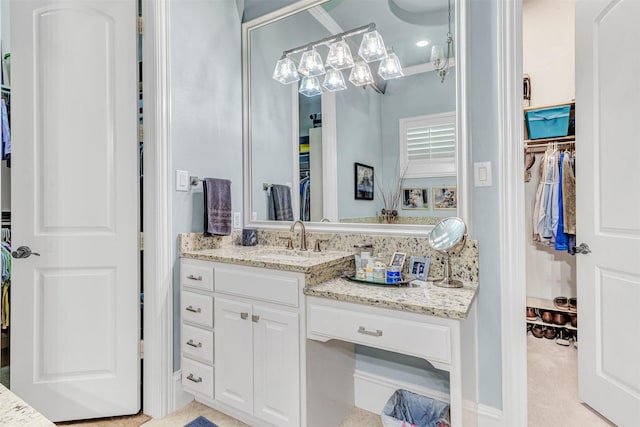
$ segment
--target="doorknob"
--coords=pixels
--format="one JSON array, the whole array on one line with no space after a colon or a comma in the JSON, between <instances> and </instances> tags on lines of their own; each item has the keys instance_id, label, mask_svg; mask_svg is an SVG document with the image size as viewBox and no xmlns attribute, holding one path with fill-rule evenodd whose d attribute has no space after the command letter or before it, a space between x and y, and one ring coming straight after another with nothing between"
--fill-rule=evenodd
<instances>
[{"instance_id":1,"label":"doorknob","mask_svg":"<svg viewBox=\"0 0 640 427\"><path fill-rule=\"evenodd\" d=\"M32 252L32 250L27 246L21 246L16 249L16 250L12 252L12 257L18 259L23 258L27 258L32 255L39 256L41 255L38 253Z\"/></svg>"},{"instance_id":2,"label":"doorknob","mask_svg":"<svg viewBox=\"0 0 640 427\"><path fill-rule=\"evenodd\" d=\"M579 245L574 247L574 250L576 254L586 254L591 253L591 251L589 247L586 243L582 243Z\"/></svg>"}]
</instances>

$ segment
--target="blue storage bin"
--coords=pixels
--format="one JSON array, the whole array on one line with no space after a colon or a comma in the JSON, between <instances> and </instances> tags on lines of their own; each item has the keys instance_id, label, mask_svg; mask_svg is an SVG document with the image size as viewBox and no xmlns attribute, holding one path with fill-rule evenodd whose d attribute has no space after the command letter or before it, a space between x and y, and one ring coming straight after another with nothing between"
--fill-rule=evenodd
<instances>
[{"instance_id":1,"label":"blue storage bin","mask_svg":"<svg viewBox=\"0 0 640 427\"><path fill-rule=\"evenodd\" d=\"M526 121L529 139L551 138L556 137L567 136L571 105L552 107L536 110L526 111Z\"/></svg>"}]
</instances>

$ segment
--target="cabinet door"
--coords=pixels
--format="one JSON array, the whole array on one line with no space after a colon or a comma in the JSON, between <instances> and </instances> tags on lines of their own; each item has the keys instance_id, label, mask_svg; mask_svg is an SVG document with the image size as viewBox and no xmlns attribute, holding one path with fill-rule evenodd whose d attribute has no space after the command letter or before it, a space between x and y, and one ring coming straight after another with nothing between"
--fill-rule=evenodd
<instances>
[{"instance_id":1,"label":"cabinet door","mask_svg":"<svg viewBox=\"0 0 640 427\"><path fill-rule=\"evenodd\" d=\"M215 399L250 414L253 410L253 364L252 315L251 305L223 298L215 297L215 304L215 366Z\"/></svg>"},{"instance_id":2,"label":"cabinet door","mask_svg":"<svg viewBox=\"0 0 640 427\"><path fill-rule=\"evenodd\" d=\"M299 335L299 327L298 314L280 310L276 310L254 304L253 316L254 356L254 415L259 418L278 426L300 426Z\"/></svg>"}]
</instances>

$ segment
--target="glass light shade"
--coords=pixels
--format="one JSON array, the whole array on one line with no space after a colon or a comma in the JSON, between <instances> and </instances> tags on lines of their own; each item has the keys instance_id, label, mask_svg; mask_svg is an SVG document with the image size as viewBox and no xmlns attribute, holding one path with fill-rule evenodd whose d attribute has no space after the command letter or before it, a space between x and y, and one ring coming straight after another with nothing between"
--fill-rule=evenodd
<instances>
[{"instance_id":1,"label":"glass light shade","mask_svg":"<svg viewBox=\"0 0 640 427\"><path fill-rule=\"evenodd\" d=\"M395 53L390 52L386 58L381 61L378 69L378 73L382 78L386 80L398 78L404 76L400 63L399 59Z\"/></svg>"},{"instance_id":2,"label":"glass light shade","mask_svg":"<svg viewBox=\"0 0 640 427\"><path fill-rule=\"evenodd\" d=\"M329 52L327 56L326 65L330 66L337 70L340 70L352 67L354 62L350 49L348 45L344 39L331 43L330 47Z\"/></svg>"},{"instance_id":3,"label":"glass light shade","mask_svg":"<svg viewBox=\"0 0 640 427\"><path fill-rule=\"evenodd\" d=\"M351 71L349 79L354 86L362 86L375 83L368 64L362 61L357 61Z\"/></svg>"},{"instance_id":4,"label":"glass light shade","mask_svg":"<svg viewBox=\"0 0 640 427\"><path fill-rule=\"evenodd\" d=\"M433 65L438 69L439 69L441 65L445 58L444 55L444 50L442 45L435 45L432 47L430 60Z\"/></svg>"},{"instance_id":5,"label":"glass light shade","mask_svg":"<svg viewBox=\"0 0 640 427\"><path fill-rule=\"evenodd\" d=\"M346 82L345 84L344 78L341 71L334 69L328 69L323 83L323 87L328 90L333 92L347 89Z\"/></svg>"},{"instance_id":6,"label":"glass light shade","mask_svg":"<svg viewBox=\"0 0 640 427\"><path fill-rule=\"evenodd\" d=\"M387 56L387 52L382 37L377 31L373 30L364 34L358 53L358 55L368 63L380 60Z\"/></svg>"},{"instance_id":7,"label":"glass light shade","mask_svg":"<svg viewBox=\"0 0 640 427\"><path fill-rule=\"evenodd\" d=\"M315 49L311 49L304 52L301 58L298 70L299 73L305 76L312 77L321 75L325 73L325 69L320 55Z\"/></svg>"},{"instance_id":8,"label":"glass light shade","mask_svg":"<svg viewBox=\"0 0 640 427\"><path fill-rule=\"evenodd\" d=\"M317 77L305 77L301 80L298 92L308 97L311 97L319 95L323 92L322 91L319 81Z\"/></svg>"},{"instance_id":9,"label":"glass light shade","mask_svg":"<svg viewBox=\"0 0 640 427\"><path fill-rule=\"evenodd\" d=\"M287 84L292 83L300 79L298 72L297 72L295 63L288 57L284 57L279 60L276 65L274 71L272 78L283 84Z\"/></svg>"}]
</instances>

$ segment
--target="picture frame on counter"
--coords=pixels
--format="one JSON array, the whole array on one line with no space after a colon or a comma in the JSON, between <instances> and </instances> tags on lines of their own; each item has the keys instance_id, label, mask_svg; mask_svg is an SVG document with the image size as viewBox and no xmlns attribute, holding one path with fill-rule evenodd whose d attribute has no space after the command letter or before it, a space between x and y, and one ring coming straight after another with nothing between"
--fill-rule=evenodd
<instances>
[{"instance_id":1,"label":"picture frame on counter","mask_svg":"<svg viewBox=\"0 0 640 427\"><path fill-rule=\"evenodd\" d=\"M405 210L429 210L429 188L402 188L402 203L401 208Z\"/></svg>"},{"instance_id":2,"label":"picture frame on counter","mask_svg":"<svg viewBox=\"0 0 640 427\"><path fill-rule=\"evenodd\" d=\"M457 186L443 186L441 187L432 187L432 202L434 210L453 210L457 209Z\"/></svg>"},{"instance_id":3,"label":"picture frame on counter","mask_svg":"<svg viewBox=\"0 0 640 427\"><path fill-rule=\"evenodd\" d=\"M394 252L391 258L389 265L392 266L400 267L401 270L403 266L406 258L406 253L396 252Z\"/></svg>"},{"instance_id":4,"label":"picture frame on counter","mask_svg":"<svg viewBox=\"0 0 640 427\"><path fill-rule=\"evenodd\" d=\"M425 281L427 280L430 263L430 257L421 257L413 256L410 257L408 273L414 275L418 280Z\"/></svg>"}]
</instances>

